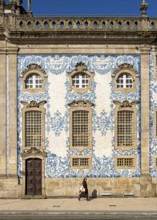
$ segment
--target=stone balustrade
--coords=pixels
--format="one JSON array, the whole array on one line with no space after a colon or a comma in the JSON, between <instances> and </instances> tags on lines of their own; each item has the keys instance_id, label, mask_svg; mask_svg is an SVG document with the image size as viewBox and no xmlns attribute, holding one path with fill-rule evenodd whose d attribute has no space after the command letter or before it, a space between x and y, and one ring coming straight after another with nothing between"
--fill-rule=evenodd
<instances>
[{"instance_id":1,"label":"stone balustrade","mask_svg":"<svg viewBox=\"0 0 157 220\"><path fill-rule=\"evenodd\" d=\"M38 30L47 31L85 31L91 29L89 30L98 31L151 31L156 31L157 29L157 19L152 18L143 19L138 17L132 18L110 18L104 17L80 18L64 18L66 17L60 18L56 18L58 17L53 18L31 17L16 17L16 24L15 26L16 30L23 31L40 31Z\"/></svg>"}]
</instances>

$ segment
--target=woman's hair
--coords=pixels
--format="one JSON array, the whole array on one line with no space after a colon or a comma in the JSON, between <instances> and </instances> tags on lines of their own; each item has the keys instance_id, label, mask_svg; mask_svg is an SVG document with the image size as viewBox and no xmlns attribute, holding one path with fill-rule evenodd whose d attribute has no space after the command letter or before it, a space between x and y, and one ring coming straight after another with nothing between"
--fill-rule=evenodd
<instances>
[{"instance_id":1,"label":"woman's hair","mask_svg":"<svg viewBox=\"0 0 157 220\"><path fill-rule=\"evenodd\" d=\"M84 177L83 182L87 180L87 178L85 178Z\"/></svg>"}]
</instances>

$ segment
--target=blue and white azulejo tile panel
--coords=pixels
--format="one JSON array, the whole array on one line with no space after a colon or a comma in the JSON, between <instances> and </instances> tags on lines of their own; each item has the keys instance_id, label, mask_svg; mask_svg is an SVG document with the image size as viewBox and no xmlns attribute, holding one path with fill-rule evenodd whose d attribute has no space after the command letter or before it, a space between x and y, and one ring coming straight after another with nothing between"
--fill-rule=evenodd
<instances>
[{"instance_id":1,"label":"blue and white azulejo tile panel","mask_svg":"<svg viewBox=\"0 0 157 220\"><path fill-rule=\"evenodd\" d=\"M136 55L19 55L18 58L18 136L18 170L19 176L21 176L22 164L21 160L22 144L22 125L21 100L29 103L33 100L39 102L44 100L48 102L45 105L46 110L45 141L45 145L47 153L46 165L46 169L45 171L46 177L53 178L61 177L65 178L72 177L124 177L139 176L140 174L140 107L138 106L138 148L137 150L124 152L114 150L114 109L113 100L117 100L122 102L126 100L131 101L140 100L140 79L138 82L138 88L137 93L133 92L127 94L119 92L115 92L113 88L113 84L111 75L121 64L126 63L131 64L138 73L140 78L140 56ZM93 150L88 149L81 152L69 149L70 140L69 135L69 108L68 104L78 100L86 100L91 102L94 104L92 117L93 141ZM25 70L31 63L36 63L43 69L44 69L48 77L45 86L45 91L34 94L22 91L21 81L20 76L23 70ZM70 86L67 74L74 69L77 63L84 62L85 63L89 71L94 72L95 74L92 84L92 90L82 94L70 90ZM138 155L138 160L137 169L133 170L114 170L114 155ZM73 170L69 169L70 160L69 155L92 155L92 170Z\"/></svg>"}]
</instances>

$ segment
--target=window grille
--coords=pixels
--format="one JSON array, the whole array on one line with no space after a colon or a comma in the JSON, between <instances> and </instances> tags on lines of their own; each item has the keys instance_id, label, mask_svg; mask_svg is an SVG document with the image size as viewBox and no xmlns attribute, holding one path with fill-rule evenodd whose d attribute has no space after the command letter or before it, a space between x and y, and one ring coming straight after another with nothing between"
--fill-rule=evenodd
<instances>
[{"instance_id":1,"label":"window grille","mask_svg":"<svg viewBox=\"0 0 157 220\"><path fill-rule=\"evenodd\" d=\"M120 147L129 146L133 146L134 144L134 112L130 111L119 111L117 117L117 145Z\"/></svg>"},{"instance_id":2,"label":"window grille","mask_svg":"<svg viewBox=\"0 0 157 220\"><path fill-rule=\"evenodd\" d=\"M84 111L78 110L80 111L74 111L72 114L72 146L75 147L79 146L81 147L85 147L89 146L89 113L88 111Z\"/></svg>"},{"instance_id":3,"label":"window grille","mask_svg":"<svg viewBox=\"0 0 157 220\"><path fill-rule=\"evenodd\" d=\"M37 74L30 74L26 79L25 85L27 87L25 88L34 89L42 88L42 82L41 77Z\"/></svg>"},{"instance_id":4,"label":"window grille","mask_svg":"<svg viewBox=\"0 0 157 220\"><path fill-rule=\"evenodd\" d=\"M123 166L128 167L133 167L133 166L134 162L133 164L134 160L133 158L117 158L117 167L125 167Z\"/></svg>"},{"instance_id":5,"label":"window grille","mask_svg":"<svg viewBox=\"0 0 157 220\"><path fill-rule=\"evenodd\" d=\"M41 147L42 143L42 113L38 111L29 111L25 113L25 146L28 147Z\"/></svg>"},{"instance_id":6,"label":"window grille","mask_svg":"<svg viewBox=\"0 0 157 220\"><path fill-rule=\"evenodd\" d=\"M75 167L88 167L89 165L89 158L72 158L72 166Z\"/></svg>"},{"instance_id":7,"label":"window grille","mask_svg":"<svg viewBox=\"0 0 157 220\"><path fill-rule=\"evenodd\" d=\"M120 75L117 80L117 88L132 88L133 86L133 80L131 75L126 73L124 73Z\"/></svg>"},{"instance_id":8,"label":"window grille","mask_svg":"<svg viewBox=\"0 0 157 220\"><path fill-rule=\"evenodd\" d=\"M76 73L72 79L72 85L76 87L77 88L84 88L88 87L89 83L89 76L87 74L83 73L77 73L77 75Z\"/></svg>"}]
</instances>

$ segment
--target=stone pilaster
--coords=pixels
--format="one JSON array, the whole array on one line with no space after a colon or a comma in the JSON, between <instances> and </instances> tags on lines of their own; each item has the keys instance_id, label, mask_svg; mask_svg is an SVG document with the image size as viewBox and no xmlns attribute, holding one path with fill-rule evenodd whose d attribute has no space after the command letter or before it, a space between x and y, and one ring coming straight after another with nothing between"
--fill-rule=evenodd
<instances>
[{"instance_id":1,"label":"stone pilaster","mask_svg":"<svg viewBox=\"0 0 157 220\"><path fill-rule=\"evenodd\" d=\"M9 98L8 96L9 112L9 119L8 117L9 122L9 126L8 131L9 135L8 148L8 175L11 176L17 176L17 48L11 48L9 49L8 50L8 90Z\"/></svg>"},{"instance_id":2,"label":"stone pilaster","mask_svg":"<svg viewBox=\"0 0 157 220\"><path fill-rule=\"evenodd\" d=\"M149 130L150 129L149 122L149 116L150 112L149 105L149 63L150 51L150 47L148 47L145 45L143 46L141 46L141 172L142 176L149 176L149 168L150 170L149 161L150 156L149 153L149 147L150 149L149 142L149 135L150 137Z\"/></svg>"},{"instance_id":3,"label":"stone pilaster","mask_svg":"<svg viewBox=\"0 0 157 220\"><path fill-rule=\"evenodd\" d=\"M6 52L1 50L0 51L0 115L1 113L0 122L0 177L2 176L6 176L6 128L6 97L7 99L6 94Z\"/></svg>"}]
</instances>

